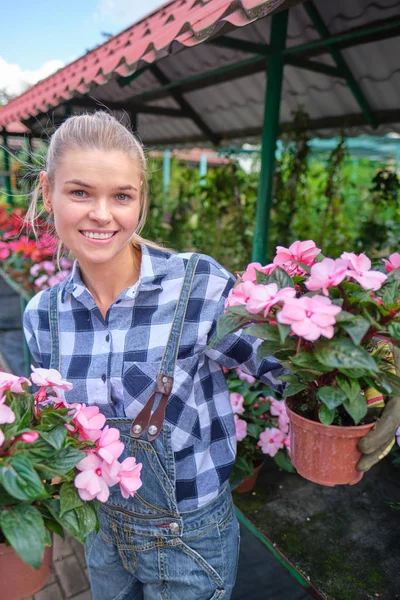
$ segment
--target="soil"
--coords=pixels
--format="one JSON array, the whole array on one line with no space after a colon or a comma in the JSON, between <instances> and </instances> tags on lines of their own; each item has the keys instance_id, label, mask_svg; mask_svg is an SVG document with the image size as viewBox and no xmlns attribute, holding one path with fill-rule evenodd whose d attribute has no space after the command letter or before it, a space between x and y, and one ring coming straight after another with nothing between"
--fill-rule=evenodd
<instances>
[{"instance_id":1,"label":"soil","mask_svg":"<svg viewBox=\"0 0 400 600\"><path fill-rule=\"evenodd\" d=\"M398 502L400 498L400 469L394 467L390 456L370 470L356 486L324 487L307 481L296 474L292 474L279 470L272 461L268 461L261 470L255 489L247 494L234 494L234 500L237 505L263 534L270 539L299 570L330 600L399 600L400 596L400 511L390 507L388 502Z\"/></svg>"}]
</instances>

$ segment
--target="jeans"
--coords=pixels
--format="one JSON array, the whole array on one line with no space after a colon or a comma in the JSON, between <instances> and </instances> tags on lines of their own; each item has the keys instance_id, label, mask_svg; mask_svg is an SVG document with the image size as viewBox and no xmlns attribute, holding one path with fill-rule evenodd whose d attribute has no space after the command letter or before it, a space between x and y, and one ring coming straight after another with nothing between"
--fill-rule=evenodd
<instances>
[{"instance_id":1,"label":"jeans","mask_svg":"<svg viewBox=\"0 0 400 600\"><path fill-rule=\"evenodd\" d=\"M149 442L145 439L134 439L129 436L130 419L109 419L108 425L119 428L126 448L120 460L133 455L143 464L142 473L143 485L134 497L126 500L121 496L118 486L112 489L108 504L100 504L98 511L100 530L89 535L86 544L86 555L94 600L209 600L220 599L229 600L235 582L239 550L239 526L235 515L229 485L223 486L219 495L206 505L194 511L179 513L174 496L173 480L174 464L168 425L164 425L163 430L154 442Z\"/></svg>"}]
</instances>

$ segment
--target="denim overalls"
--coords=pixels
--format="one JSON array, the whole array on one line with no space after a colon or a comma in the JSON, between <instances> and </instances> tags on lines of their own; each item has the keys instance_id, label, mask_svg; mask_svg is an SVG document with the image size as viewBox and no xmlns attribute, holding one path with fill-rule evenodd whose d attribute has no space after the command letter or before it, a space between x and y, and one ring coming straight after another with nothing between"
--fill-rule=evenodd
<instances>
[{"instance_id":1,"label":"denim overalls","mask_svg":"<svg viewBox=\"0 0 400 600\"><path fill-rule=\"evenodd\" d=\"M99 532L89 534L86 543L86 555L94 600L198 600L229 599L235 582L239 548L239 528L234 512L229 485L225 484L216 498L200 509L179 514L175 490L175 463L171 440L172 426L165 421L159 436L148 442L146 429L140 437L130 436L131 420L122 416L108 419L107 424L118 429L126 449L119 460L132 456L143 465L141 473L143 485L133 498L123 499L118 485L110 489L110 497L106 504L98 503ZM160 370L168 376L173 376L187 304L198 257L194 254L188 263L182 288ZM57 286L51 289L49 308L51 344L51 368L59 369Z\"/></svg>"}]
</instances>

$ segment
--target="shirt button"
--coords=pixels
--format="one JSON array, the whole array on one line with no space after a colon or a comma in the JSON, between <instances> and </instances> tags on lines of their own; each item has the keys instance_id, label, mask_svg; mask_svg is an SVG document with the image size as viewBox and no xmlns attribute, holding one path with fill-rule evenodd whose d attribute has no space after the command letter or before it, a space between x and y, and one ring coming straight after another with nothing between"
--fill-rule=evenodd
<instances>
[{"instance_id":1,"label":"shirt button","mask_svg":"<svg viewBox=\"0 0 400 600\"><path fill-rule=\"evenodd\" d=\"M106 342L109 342L110 338L110 336L108 333L106 337Z\"/></svg>"},{"instance_id":2,"label":"shirt button","mask_svg":"<svg viewBox=\"0 0 400 600\"><path fill-rule=\"evenodd\" d=\"M107 382L106 381L107 377L106 379L106 374L102 374L101 378L103 382Z\"/></svg>"},{"instance_id":3,"label":"shirt button","mask_svg":"<svg viewBox=\"0 0 400 600\"><path fill-rule=\"evenodd\" d=\"M171 522L169 526L170 530L175 533L179 532L179 524L176 522Z\"/></svg>"}]
</instances>

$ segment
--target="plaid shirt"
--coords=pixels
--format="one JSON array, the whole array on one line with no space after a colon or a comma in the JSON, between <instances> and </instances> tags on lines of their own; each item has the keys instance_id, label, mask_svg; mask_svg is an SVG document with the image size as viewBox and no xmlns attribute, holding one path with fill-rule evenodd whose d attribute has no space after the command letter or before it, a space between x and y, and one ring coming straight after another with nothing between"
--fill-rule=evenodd
<instances>
[{"instance_id":1,"label":"plaid shirt","mask_svg":"<svg viewBox=\"0 0 400 600\"><path fill-rule=\"evenodd\" d=\"M142 245L142 263L138 282L122 292L110 307L104 320L91 294L83 283L76 261L71 274L59 287L60 372L74 385L73 391L63 393L67 401L98 405L106 417L117 416L136 417L152 392L170 330L189 254L172 254ZM260 341L241 332L229 335L210 350L204 351L214 334L218 317L224 310L225 300L234 282L234 277L209 256L201 255L196 271L188 304L174 376L174 383L166 413L166 420L172 427L172 443L176 464L176 490L179 509L183 512L199 508L216 497L222 484L228 479L235 459L236 443L234 420L222 366L230 369L238 367L276 389L282 388L278 378L284 371L275 359L257 360L256 351ZM50 361L50 337L48 313L49 289L38 293L29 303L24 314L24 331L33 359L38 366L48 368Z\"/></svg>"}]
</instances>

